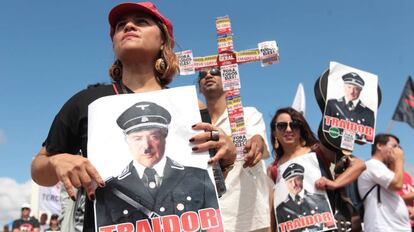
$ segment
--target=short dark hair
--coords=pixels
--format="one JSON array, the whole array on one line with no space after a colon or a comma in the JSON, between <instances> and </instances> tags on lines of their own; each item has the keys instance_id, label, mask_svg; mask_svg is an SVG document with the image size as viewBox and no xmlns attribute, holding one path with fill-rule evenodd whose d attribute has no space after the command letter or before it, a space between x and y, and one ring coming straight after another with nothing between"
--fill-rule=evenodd
<instances>
[{"instance_id":1,"label":"short dark hair","mask_svg":"<svg viewBox=\"0 0 414 232\"><path fill-rule=\"evenodd\" d=\"M381 133L382 134L377 134L375 137L374 143L372 144L371 155L374 155L376 153L377 149L377 144L379 144L384 145L388 143L390 137L394 138L398 143L399 144L400 142L399 138L393 134Z\"/></svg>"}]
</instances>

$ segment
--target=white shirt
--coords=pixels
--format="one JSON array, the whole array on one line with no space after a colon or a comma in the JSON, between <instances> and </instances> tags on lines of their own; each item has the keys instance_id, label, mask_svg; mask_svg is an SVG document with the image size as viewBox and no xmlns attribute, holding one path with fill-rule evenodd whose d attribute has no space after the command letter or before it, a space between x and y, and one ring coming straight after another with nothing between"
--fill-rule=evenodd
<instances>
[{"instance_id":1,"label":"white shirt","mask_svg":"<svg viewBox=\"0 0 414 232\"><path fill-rule=\"evenodd\" d=\"M157 186L160 186L162 181L163 174L166 163L166 159L165 154L158 163L153 166L156 172L156 182ZM133 165L135 168L139 177L140 178L142 179L144 172L146 167L141 164L135 160L133 160Z\"/></svg>"},{"instance_id":2,"label":"white shirt","mask_svg":"<svg viewBox=\"0 0 414 232\"><path fill-rule=\"evenodd\" d=\"M395 232L400 231L404 231L411 232L411 227L408 215L408 210L403 200L396 191L389 190L388 188L394 177L395 173L388 169L384 163L375 159L371 159L366 162L366 170L362 173L358 179L358 188L361 198L363 198L370 188L376 184L380 184L380 195L381 203L378 205L378 198L377 189L372 190L364 201L364 232L374 232L382 231L387 232L391 231Z\"/></svg>"},{"instance_id":3,"label":"white shirt","mask_svg":"<svg viewBox=\"0 0 414 232\"><path fill-rule=\"evenodd\" d=\"M233 169L229 172L225 180L227 191L219 200L220 207L225 231L251 231L270 227L270 215L268 199L269 193L272 186L272 182L265 172L265 166L263 160L251 168L243 168L244 161L240 160L235 162ZM265 125L263 119L262 114L253 107L243 107L247 140L256 134L261 135L266 144L263 158L267 158L269 155L267 142ZM220 127L227 135L231 135L231 130L227 112L227 109L218 119L214 126Z\"/></svg>"}]
</instances>

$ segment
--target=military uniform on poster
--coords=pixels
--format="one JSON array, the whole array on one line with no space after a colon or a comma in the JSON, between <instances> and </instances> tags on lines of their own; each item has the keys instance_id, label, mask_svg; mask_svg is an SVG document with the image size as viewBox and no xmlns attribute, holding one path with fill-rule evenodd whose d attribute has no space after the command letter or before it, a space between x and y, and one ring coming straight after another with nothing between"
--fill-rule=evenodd
<instances>
[{"instance_id":1,"label":"military uniform on poster","mask_svg":"<svg viewBox=\"0 0 414 232\"><path fill-rule=\"evenodd\" d=\"M277 213L277 219L279 224L284 222L289 221L302 217L316 214L330 211L328 203L324 195L315 193L311 193L302 187L302 189L299 193L295 194L289 193L286 199L282 203L278 205L276 209ZM293 163L287 167L282 176L286 180L296 177L303 179L304 173L304 168L301 164ZM318 231L324 228L322 224L320 225L315 225L307 228L308 231ZM294 231L302 231L303 229L293 230Z\"/></svg>"},{"instance_id":2,"label":"military uniform on poster","mask_svg":"<svg viewBox=\"0 0 414 232\"><path fill-rule=\"evenodd\" d=\"M297 157L279 166L278 173L278 177L276 181L274 197L274 206L278 231L292 231L296 232L305 231L324 231L330 229L335 229L336 226L334 217L330 207L326 192L315 189L314 185L315 181L321 177L318 160L314 151Z\"/></svg>"},{"instance_id":3,"label":"military uniform on poster","mask_svg":"<svg viewBox=\"0 0 414 232\"><path fill-rule=\"evenodd\" d=\"M170 99L170 95L174 93L174 99L184 98L179 103L187 101L197 104L195 88L191 88L188 94L177 94L178 89L171 89L149 94L140 94L140 96L126 95L115 97L101 98L93 107L90 114L94 119L89 131L93 132L94 136L90 136L88 143L93 150L93 154L100 155L100 160L94 158L94 162L99 162L98 171L111 174L102 176L106 179L104 187L98 187L96 191L96 199L94 203L95 219L95 230L124 230L124 225L137 230L153 227L153 231L170 227L176 228L188 226L195 230L206 229L221 226L218 201L214 184L207 169L208 152L202 157L192 155L192 149L188 144L188 139L195 134L191 128L192 124L186 125L180 125L184 119L188 123L196 123L200 115L196 104L194 110L178 112L178 102L149 101L146 99ZM118 152L115 159L103 163L105 155L109 158L114 157L114 152ZM189 219L197 218L199 224L189 223ZM107 117L102 116L110 113L115 107L117 112ZM203 222L211 219L215 221L207 225ZM188 162L186 159L200 162L198 163ZM192 114L186 119L185 113ZM117 173L112 170L123 170ZM189 98L190 92L193 99Z\"/></svg>"},{"instance_id":4,"label":"military uniform on poster","mask_svg":"<svg viewBox=\"0 0 414 232\"><path fill-rule=\"evenodd\" d=\"M375 122L375 115L373 110L372 110L363 103L360 98L361 91L363 91L364 86L365 82L357 73L353 72L349 72L342 76L342 79L345 86L354 86L354 88L360 89L352 94L346 90L345 96L335 99L331 99L327 102L324 116L330 116L342 120L350 121L351 122L370 127L374 130ZM371 141L372 137L368 137L364 134L357 132L355 136L356 140L366 140ZM328 131L331 126L325 125L324 130ZM346 95L348 98L347 100Z\"/></svg>"},{"instance_id":5,"label":"military uniform on poster","mask_svg":"<svg viewBox=\"0 0 414 232\"><path fill-rule=\"evenodd\" d=\"M154 216L161 216L174 214L179 216L183 213L189 211L197 211L204 208L212 208L217 209L218 205L214 187L210 179L206 170L190 167L186 167L179 164L167 157L167 161L164 171L165 179L163 179L156 196L152 196L147 187L139 177L136 170L131 162L121 175L107 180L106 187L96 189L97 199L95 207L98 221L98 227L106 225L118 224L126 222L134 222L143 219L148 219L149 215L145 215L145 211L153 213ZM130 200L134 201L146 209L144 211L137 208ZM123 194L119 195L115 194L114 188Z\"/></svg>"},{"instance_id":6,"label":"military uniform on poster","mask_svg":"<svg viewBox=\"0 0 414 232\"><path fill-rule=\"evenodd\" d=\"M288 221L305 216L312 215L329 211L330 209L325 197L323 195L315 193L311 193L305 190L304 192L304 196L301 200L295 201L289 194L288 198L283 201L277 208L277 219L279 223ZM323 229L323 225L314 225L316 226L307 227L307 231L318 231ZM296 230L291 231L303 231L303 228Z\"/></svg>"}]
</instances>

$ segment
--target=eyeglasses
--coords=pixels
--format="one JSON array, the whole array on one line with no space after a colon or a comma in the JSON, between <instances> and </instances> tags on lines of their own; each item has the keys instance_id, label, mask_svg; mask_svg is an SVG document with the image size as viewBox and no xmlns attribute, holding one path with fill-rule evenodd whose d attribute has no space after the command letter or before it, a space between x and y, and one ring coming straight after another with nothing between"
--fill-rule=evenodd
<instances>
[{"instance_id":1,"label":"eyeglasses","mask_svg":"<svg viewBox=\"0 0 414 232\"><path fill-rule=\"evenodd\" d=\"M217 68L213 68L208 71L200 71L199 74L199 79L201 79L207 76L208 74L208 73L213 76L220 76L221 74L220 70Z\"/></svg>"},{"instance_id":2,"label":"eyeglasses","mask_svg":"<svg viewBox=\"0 0 414 232\"><path fill-rule=\"evenodd\" d=\"M292 129L290 130L299 130L301 125L302 124L298 121L295 121L295 120L291 122L280 122L276 123L276 129L283 132L286 131L286 130L288 126Z\"/></svg>"}]
</instances>

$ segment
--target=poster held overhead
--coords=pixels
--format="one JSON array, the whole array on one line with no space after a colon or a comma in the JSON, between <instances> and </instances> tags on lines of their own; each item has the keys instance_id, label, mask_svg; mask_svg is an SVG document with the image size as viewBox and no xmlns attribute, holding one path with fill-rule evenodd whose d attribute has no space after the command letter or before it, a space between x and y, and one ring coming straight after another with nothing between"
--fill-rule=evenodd
<instances>
[{"instance_id":1,"label":"poster held overhead","mask_svg":"<svg viewBox=\"0 0 414 232\"><path fill-rule=\"evenodd\" d=\"M381 100L381 93L378 84L378 76L355 68L340 64L336 62L331 62L329 70L319 77L315 85L315 95L319 106L323 115L320 127L318 133L319 138L325 145L333 150L340 151L350 154L353 149L354 142L361 144L366 143L372 143L375 133L376 112Z\"/></svg>"}]
</instances>

